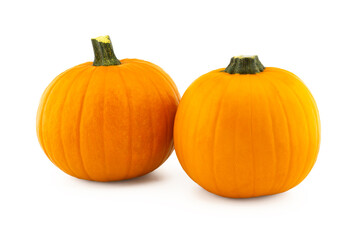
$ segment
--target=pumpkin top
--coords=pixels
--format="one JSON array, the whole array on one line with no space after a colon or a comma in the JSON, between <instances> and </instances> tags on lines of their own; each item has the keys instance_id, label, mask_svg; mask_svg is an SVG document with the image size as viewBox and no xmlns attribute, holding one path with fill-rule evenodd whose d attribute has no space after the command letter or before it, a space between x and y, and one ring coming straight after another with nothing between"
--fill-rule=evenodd
<instances>
[{"instance_id":1,"label":"pumpkin top","mask_svg":"<svg viewBox=\"0 0 361 240\"><path fill-rule=\"evenodd\" d=\"M93 66L110 66L119 65L121 64L119 60L116 57L114 53L112 44L109 35L105 35L107 36L102 36L95 38L91 39L93 47L95 57L94 59Z\"/></svg>"},{"instance_id":2,"label":"pumpkin top","mask_svg":"<svg viewBox=\"0 0 361 240\"><path fill-rule=\"evenodd\" d=\"M110 39L109 35L105 35L107 36L100 36L96 38L91 38L99 42L108 43L112 42L110 40Z\"/></svg>"},{"instance_id":3,"label":"pumpkin top","mask_svg":"<svg viewBox=\"0 0 361 240\"><path fill-rule=\"evenodd\" d=\"M254 74L258 73L263 72L265 68L260 61L257 55L250 55L252 56L246 55L241 55L233 57L232 57L229 65L223 71L230 74Z\"/></svg>"}]
</instances>

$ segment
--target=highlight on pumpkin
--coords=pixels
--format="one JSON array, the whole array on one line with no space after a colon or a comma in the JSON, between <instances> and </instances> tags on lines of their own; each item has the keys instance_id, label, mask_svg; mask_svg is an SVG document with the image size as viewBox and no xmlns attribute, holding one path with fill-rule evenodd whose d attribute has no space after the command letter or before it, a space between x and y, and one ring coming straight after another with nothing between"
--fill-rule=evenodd
<instances>
[{"instance_id":1,"label":"highlight on pumpkin","mask_svg":"<svg viewBox=\"0 0 361 240\"><path fill-rule=\"evenodd\" d=\"M247 198L275 194L287 191L302 182L311 170L317 158L320 144L320 121L316 103L309 90L297 76L292 73L282 69L271 67L264 67L257 56L244 56L232 57L230 64L225 68L218 69L205 74L197 79L186 91L180 102L176 116L174 128L174 141L176 153L181 166L191 179L208 191L221 196L233 198Z\"/></svg>"},{"instance_id":2,"label":"highlight on pumpkin","mask_svg":"<svg viewBox=\"0 0 361 240\"><path fill-rule=\"evenodd\" d=\"M78 65L65 71L55 78L46 89L42 95L37 114L37 122L36 126L39 143L50 161L65 173L78 178L97 181L115 181L137 177L151 172L160 166L169 156L173 150L173 124L180 97L176 86L168 74L159 67L147 61L136 59L123 59L119 61L115 56L109 35L92 39L95 60Z\"/></svg>"}]
</instances>

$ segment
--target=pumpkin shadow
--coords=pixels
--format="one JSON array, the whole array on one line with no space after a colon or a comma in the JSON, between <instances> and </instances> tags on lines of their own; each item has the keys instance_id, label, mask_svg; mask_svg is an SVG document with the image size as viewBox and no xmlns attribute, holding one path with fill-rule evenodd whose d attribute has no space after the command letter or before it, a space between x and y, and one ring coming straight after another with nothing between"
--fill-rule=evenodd
<instances>
[{"instance_id":1,"label":"pumpkin shadow","mask_svg":"<svg viewBox=\"0 0 361 240\"><path fill-rule=\"evenodd\" d=\"M165 176L160 173L159 173L152 172L145 175L134 178L122 180L121 181L105 182L102 183L112 185L127 186L140 185L153 183L158 182L159 182L165 179Z\"/></svg>"},{"instance_id":2,"label":"pumpkin shadow","mask_svg":"<svg viewBox=\"0 0 361 240\"><path fill-rule=\"evenodd\" d=\"M289 198L291 196L286 192L270 195L261 196L249 198L231 198L219 196L208 191L200 187L197 187L194 192L197 196L198 197L204 200L208 201L212 201L220 203L229 203L240 204L244 203L249 204L257 204L270 203L283 201Z\"/></svg>"},{"instance_id":3,"label":"pumpkin shadow","mask_svg":"<svg viewBox=\"0 0 361 240\"><path fill-rule=\"evenodd\" d=\"M134 178L117 181L104 182L92 181L80 179L77 180L80 181L84 184L88 184L98 186L103 186L101 187L107 186L112 187L117 186L122 187L129 187L138 185L142 185L151 184L163 181L167 177L163 174L158 172L153 172Z\"/></svg>"}]
</instances>

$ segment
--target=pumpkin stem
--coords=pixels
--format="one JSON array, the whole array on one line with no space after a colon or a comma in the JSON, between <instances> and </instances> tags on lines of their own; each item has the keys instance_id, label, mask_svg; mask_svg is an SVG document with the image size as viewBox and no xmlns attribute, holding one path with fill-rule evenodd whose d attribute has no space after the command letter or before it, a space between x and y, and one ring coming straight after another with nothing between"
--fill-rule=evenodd
<instances>
[{"instance_id":1,"label":"pumpkin stem","mask_svg":"<svg viewBox=\"0 0 361 240\"><path fill-rule=\"evenodd\" d=\"M114 53L111 41L109 36L107 34L106 36L102 36L95 38L91 39L93 47L95 58L93 64L93 66L109 66L118 65L122 64L120 62L116 57Z\"/></svg>"},{"instance_id":2,"label":"pumpkin stem","mask_svg":"<svg viewBox=\"0 0 361 240\"><path fill-rule=\"evenodd\" d=\"M231 74L254 74L262 72L265 68L259 60L257 55L249 56L243 55L238 56L232 57L230 64L223 71L228 73Z\"/></svg>"}]
</instances>

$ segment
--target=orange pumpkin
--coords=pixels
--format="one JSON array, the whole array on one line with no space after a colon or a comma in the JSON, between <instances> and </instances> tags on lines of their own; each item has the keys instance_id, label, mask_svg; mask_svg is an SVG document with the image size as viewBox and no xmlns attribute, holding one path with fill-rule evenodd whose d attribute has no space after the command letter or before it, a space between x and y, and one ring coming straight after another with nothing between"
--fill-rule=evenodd
<instances>
[{"instance_id":1,"label":"orange pumpkin","mask_svg":"<svg viewBox=\"0 0 361 240\"><path fill-rule=\"evenodd\" d=\"M187 90L181 100L176 116L174 131L175 150L181 165L190 178L207 190L221 196L235 198L245 198L280 193L288 190L299 184L308 174L316 161L320 142L320 122L317 106L310 92L300 79L292 73L278 68L268 67L264 68L257 56L240 56L232 58L230 65L226 68L214 70L198 78Z\"/></svg>"},{"instance_id":2,"label":"orange pumpkin","mask_svg":"<svg viewBox=\"0 0 361 240\"><path fill-rule=\"evenodd\" d=\"M37 112L37 135L42 148L50 160L63 171L72 176L83 179L99 181L112 181L132 178L146 174L159 167L173 151L173 123L180 97L177 89L171 78L159 67L149 62L136 59L124 59L119 61L114 54L109 36L92 39L95 56L94 62L87 62L74 67L64 72L54 79L44 92Z\"/></svg>"}]
</instances>

